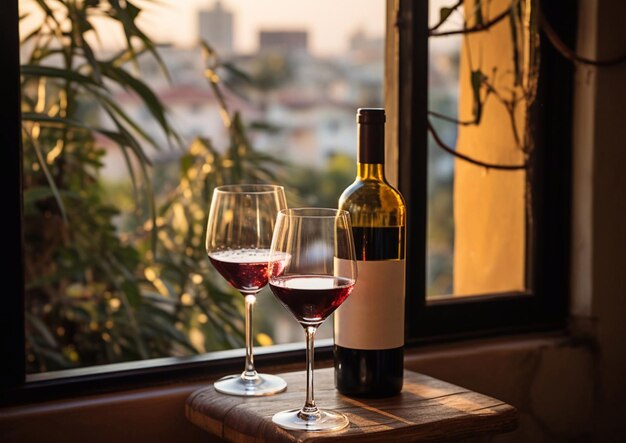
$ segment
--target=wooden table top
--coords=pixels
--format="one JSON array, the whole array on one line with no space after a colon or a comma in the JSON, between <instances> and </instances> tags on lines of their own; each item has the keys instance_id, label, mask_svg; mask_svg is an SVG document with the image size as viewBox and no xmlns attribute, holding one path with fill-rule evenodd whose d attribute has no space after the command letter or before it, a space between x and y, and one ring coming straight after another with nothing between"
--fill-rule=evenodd
<instances>
[{"instance_id":1,"label":"wooden table top","mask_svg":"<svg viewBox=\"0 0 626 443\"><path fill-rule=\"evenodd\" d=\"M337 432L316 433L284 430L271 421L274 412L302 407L305 399L305 371L278 374L288 382L287 392L267 397L245 398L220 394L210 385L191 394L186 403L186 416L194 424L207 431L228 441L237 442L310 442L327 441L378 442L443 441L485 437L514 430L519 422L515 408L501 401L425 375L405 370L404 388L398 396L380 399L360 399L343 396L334 389L333 368L315 370L315 400L319 408L337 410L347 415L350 421L350 427Z\"/></svg>"}]
</instances>

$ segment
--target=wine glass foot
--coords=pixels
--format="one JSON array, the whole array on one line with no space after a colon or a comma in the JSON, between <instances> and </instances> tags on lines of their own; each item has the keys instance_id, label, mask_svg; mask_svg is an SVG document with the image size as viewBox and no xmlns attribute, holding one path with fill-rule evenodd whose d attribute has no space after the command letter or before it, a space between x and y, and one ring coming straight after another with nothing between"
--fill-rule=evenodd
<instances>
[{"instance_id":1,"label":"wine glass foot","mask_svg":"<svg viewBox=\"0 0 626 443\"><path fill-rule=\"evenodd\" d=\"M303 417L300 413L300 409L294 409L276 413L272 418L273 422L284 429L305 431L312 432L337 431L349 426L349 419L344 415L334 411L320 409L318 414L309 418Z\"/></svg>"},{"instance_id":2,"label":"wine glass foot","mask_svg":"<svg viewBox=\"0 0 626 443\"><path fill-rule=\"evenodd\" d=\"M213 383L215 390L221 393L236 396L267 396L276 394L285 391L287 387L287 383L280 377L268 374L258 374L258 379L251 381L246 381L239 375L232 375L224 377Z\"/></svg>"}]
</instances>

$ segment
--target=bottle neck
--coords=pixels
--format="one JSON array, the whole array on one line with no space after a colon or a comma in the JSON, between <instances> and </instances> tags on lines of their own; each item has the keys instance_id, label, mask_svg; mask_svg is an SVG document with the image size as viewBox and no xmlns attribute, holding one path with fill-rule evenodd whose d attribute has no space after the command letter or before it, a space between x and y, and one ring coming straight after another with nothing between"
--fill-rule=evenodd
<instances>
[{"instance_id":1,"label":"bottle neck","mask_svg":"<svg viewBox=\"0 0 626 443\"><path fill-rule=\"evenodd\" d=\"M373 123L358 123L358 155L357 162L361 164L384 164L384 123L380 122Z\"/></svg>"},{"instance_id":2,"label":"bottle neck","mask_svg":"<svg viewBox=\"0 0 626 443\"><path fill-rule=\"evenodd\" d=\"M358 125L358 147L357 170L357 179L364 180L377 180L384 181L384 123L380 122L373 122L371 123L363 123Z\"/></svg>"},{"instance_id":3,"label":"bottle neck","mask_svg":"<svg viewBox=\"0 0 626 443\"><path fill-rule=\"evenodd\" d=\"M357 179L362 180L375 180L384 181L384 164L380 163L357 163Z\"/></svg>"}]
</instances>

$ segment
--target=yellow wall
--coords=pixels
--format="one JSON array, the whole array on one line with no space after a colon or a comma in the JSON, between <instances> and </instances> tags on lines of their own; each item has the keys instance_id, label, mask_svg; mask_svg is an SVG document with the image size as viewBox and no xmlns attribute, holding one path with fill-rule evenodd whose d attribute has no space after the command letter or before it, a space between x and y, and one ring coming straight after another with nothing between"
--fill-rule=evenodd
<instances>
[{"instance_id":1,"label":"yellow wall","mask_svg":"<svg viewBox=\"0 0 626 443\"><path fill-rule=\"evenodd\" d=\"M525 288L525 171L502 171L481 167L457 159L455 165L454 202L455 235L454 258L454 295L461 295L522 290ZM505 90L510 89L521 96L521 88L514 86L511 32L508 17L486 31L468 35L468 41L463 43L460 65L459 119L470 121L473 117L473 98L470 80L471 71L480 69L507 99L511 96ZM524 156L515 142L510 118L505 106L492 95L485 104L480 125L460 127L457 142L458 151L485 162L501 164L523 164ZM510 5L510 0L495 0L482 3L490 6L483 11L485 18L493 18ZM525 110L519 105L514 119L521 135L524 130ZM465 11L473 11L475 0L466 0ZM492 72L495 66L497 70L495 77Z\"/></svg>"}]
</instances>

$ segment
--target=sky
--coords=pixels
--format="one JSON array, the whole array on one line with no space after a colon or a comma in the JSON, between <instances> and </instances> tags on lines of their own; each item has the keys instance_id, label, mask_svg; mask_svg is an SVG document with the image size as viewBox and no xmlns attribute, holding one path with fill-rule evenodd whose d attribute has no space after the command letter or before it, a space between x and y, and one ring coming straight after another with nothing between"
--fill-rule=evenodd
<instances>
[{"instance_id":1,"label":"sky","mask_svg":"<svg viewBox=\"0 0 626 443\"><path fill-rule=\"evenodd\" d=\"M363 30L368 36L383 36L385 27L386 0L316 0L312 1L292 0L222 0L223 8L234 12L234 44L237 51L247 53L256 51L258 43L258 34L260 30L285 30L308 29L310 51L317 56L337 55L343 53L348 45L349 37L358 30ZM194 45L198 32L198 21L197 14L199 10L212 8L216 0L135 0L134 3L143 8L140 18L140 23L151 38L160 43L172 43L183 46ZM110 24L110 20L100 20L98 26L101 46L106 49L121 47L123 44L121 28L117 29ZM439 8L456 2L452 0L430 0L430 23L435 23L439 17ZM443 49L451 45L458 45L454 38L437 39L436 45ZM20 13L33 10L33 1L20 0ZM462 16L455 14L450 21L450 27L462 26ZM28 20L21 22L21 31L27 32ZM38 19L30 21L37 24Z\"/></svg>"},{"instance_id":2,"label":"sky","mask_svg":"<svg viewBox=\"0 0 626 443\"><path fill-rule=\"evenodd\" d=\"M383 36L385 26L385 0L318 0L307 2L295 0L222 0L223 8L234 12L234 42L236 50L243 52L252 52L256 50L259 30L278 30L309 29L309 42L311 51L317 55L327 55L340 54L347 48L349 36L360 29L373 36ZM158 41L170 41L182 45L190 45L195 41L197 33L197 10L202 9L210 9L216 0L166 0L159 2L141 2L145 7L141 23L145 24L145 29L159 30L151 33L151 37Z\"/></svg>"},{"instance_id":3,"label":"sky","mask_svg":"<svg viewBox=\"0 0 626 443\"><path fill-rule=\"evenodd\" d=\"M234 44L236 50L246 53L256 51L259 30L280 29L288 30L309 28L309 42L311 51L317 55L334 55L343 53L347 47L349 36L359 29L371 36L384 36L386 0L316 0L312 1L292 0L221 0L222 6L235 14ZM216 0L164 0L161 7L151 3L150 8L145 11L143 18L150 29L157 29L165 39L171 39L180 44L193 44L197 33L197 11L201 9L211 9ZM430 20L431 25L438 21L440 7L453 5L455 0L430 0ZM442 29L462 27L462 15L456 13ZM438 39L437 45L443 48L459 45L455 38ZM161 37L155 34L155 38Z\"/></svg>"}]
</instances>

